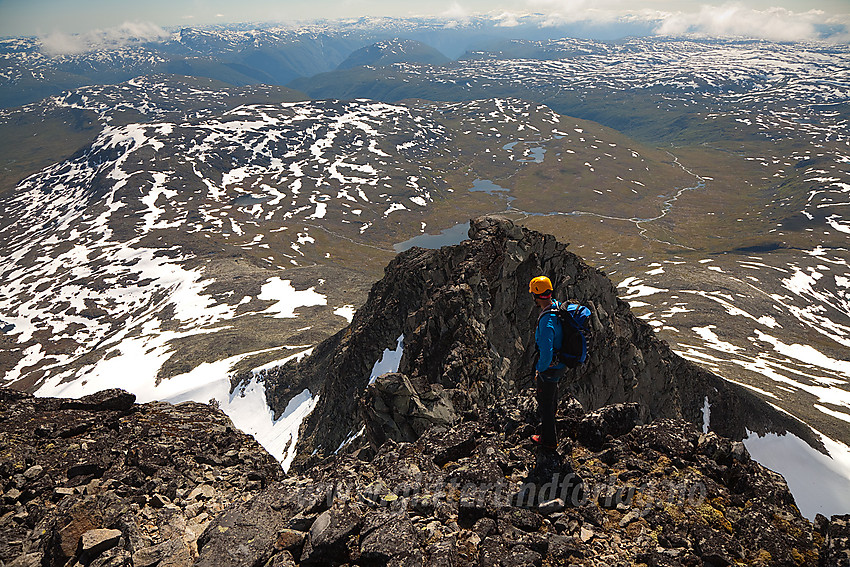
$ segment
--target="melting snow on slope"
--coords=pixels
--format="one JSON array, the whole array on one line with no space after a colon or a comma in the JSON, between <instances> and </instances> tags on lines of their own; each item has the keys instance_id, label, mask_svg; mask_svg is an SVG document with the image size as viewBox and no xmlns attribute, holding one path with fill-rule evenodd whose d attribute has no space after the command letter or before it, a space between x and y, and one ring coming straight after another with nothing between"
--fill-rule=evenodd
<instances>
[{"instance_id":1,"label":"melting snow on slope","mask_svg":"<svg viewBox=\"0 0 850 567\"><path fill-rule=\"evenodd\" d=\"M313 396L308 389L304 389L301 393L291 399L282 415L269 426L271 419L271 410L264 404L267 416L258 415L253 405L246 406L246 413L254 412L255 422L255 427L242 429L253 434L258 441L280 462L286 472L291 465L294 458L300 424L313 410L318 402L319 396ZM254 397L261 398L262 404L266 402L264 387L252 381L250 385ZM246 415L246 421L251 418Z\"/></svg>"},{"instance_id":2,"label":"melting snow on slope","mask_svg":"<svg viewBox=\"0 0 850 567\"><path fill-rule=\"evenodd\" d=\"M616 286L619 288L625 288L625 295L621 296L622 299L626 301L655 294L670 291L666 289L657 288L643 284L642 280L635 277L629 277Z\"/></svg>"},{"instance_id":3,"label":"melting snow on slope","mask_svg":"<svg viewBox=\"0 0 850 567\"><path fill-rule=\"evenodd\" d=\"M205 331L194 328L186 332L160 331L157 320L150 320L142 324L139 336L125 337L113 347L111 355L79 371L74 381L62 383L63 374L49 378L36 394L40 396L79 397L108 388L119 387L136 394L138 403L160 400L175 403L190 401L206 403L214 398L238 428L254 436L286 469L293 462L299 424L313 409L318 399L305 390L291 401L285 412L275 420L266 400L264 389L256 376L247 384L230 393L232 368L246 357L286 348L303 348L286 346L250 353L245 353L211 363L202 363L188 373L157 381L157 374L172 353L169 343L178 338L195 334L218 331L222 328ZM266 312L275 316L294 317L297 307L311 305L325 305L326 298L312 289L296 291L289 282L272 277L263 287L260 298L277 301ZM182 316L190 319L199 317L208 308L205 297L196 297L190 293L179 303ZM305 351L265 366L279 366L294 357L303 356ZM188 292L194 288L190 285L181 287Z\"/></svg>"},{"instance_id":4,"label":"melting snow on slope","mask_svg":"<svg viewBox=\"0 0 850 567\"><path fill-rule=\"evenodd\" d=\"M275 301L275 304L266 309L263 313L279 318L296 318L295 309L299 307L322 305L327 305L327 299L324 295L317 293L313 287L300 291L296 290L291 284L291 280L282 280L278 277L272 277L262 287L257 299Z\"/></svg>"},{"instance_id":5,"label":"melting snow on slope","mask_svg":"<svg viewBox=\"0 0 850 567\"><path fill-rule=\"evenodd\" d=\"M207 403L215 399L222 411L228 415L236 427L253 436L287 470L294 458L298 432L301 422L314 408L319 399L306 389L292 399L283 414L276 421L266 399L264 388L256 375L248 384L238 387L231 393L231 372L234 365L249 356L267 351L242 354L211 363L202 363L190 372L157 382L155 376L157 369L168 357L167 349L161 349L155 355L150 353L146 344L142 340L122 342L122 355L99 363L97 368L77 380L62 385L51 381L35 393L40 396L79 397L108 388L119 387L136 394L138 404L159 400L175 404L187 401ZM310 351L303 351L266 366L278 366L291 359L305 355Z\"/></svg>"},{"instance_id":6,"label":"melting snow on slope","mask_svg":"<svg viewBox=\"0 0 850 567\"><path fill-rule=\"evenodd\" d=\"M396 348L392 350L388 348L384 350L381 359L374 364L370 376L369 383L372 383L377 377L387 373L397 372L399 367L403 352L403 348L404 334L398 336Z\"/></svg>"},{"instance_id":7,"label":"melting snow on slope","mask_svg":"<svg viewBox=\"0 0 850 567\"><path fill-rule=\"evenodd\" d=\"M722 341L714 331L718 328L714 325L710 325L705 327L695 327L691 329L701 338L702 338L707 347L723 352L730 353L735 353L744 349L725 341Z\"/></svg>"},{"instance_id":8,"label":"melting snow on slope","mask_svg":"<svg viewBox=\"0 0 850 567\"><path fill-rule=\"evenodd\" d=\"M805 363L834 371L845 376L850 377L850 361L841 361L830 358L811 346L795 343L789 345L779 340L756 329L756 334L760 340L771 344L776 352ZM830 382L839 383L844 383L838 379Z\"/></svg>"},{"instance_id":9,"label":"melting snow on slope","mask_svg":"<svg viewBox=\"0 0 850 567\"><path fill-rule=\"evenodd\" d=\"M350 323L353 319L355 313L355 309L353 305L347 305L340 307L336 308L333 312L334 314L344 318Z\"/></svg>"},{"instance_id":10,"label":"melting snow on slope","mask_svg":"<svg viewBox=\"0 0 850 567\"><path fill-rule=\"evenodd\" d=\"M845 514L850 508L850 492L847 488L850 484L850 450L847 446L821 435L821 439L829 453L829 457L815 450L802 440L791 434L780 435L770 434L760 437L748 431L748 438L743 440L752 457L760 463L784 476L802 514L812 521L818 512L827 517L836 514Z\"/></svg>"}]
</instances>

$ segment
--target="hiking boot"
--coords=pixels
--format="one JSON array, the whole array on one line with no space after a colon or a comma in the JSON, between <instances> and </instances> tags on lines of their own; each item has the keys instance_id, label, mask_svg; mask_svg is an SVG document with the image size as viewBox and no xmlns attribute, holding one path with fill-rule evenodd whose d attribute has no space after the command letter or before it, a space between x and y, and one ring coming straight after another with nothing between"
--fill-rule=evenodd
<instances>
[{"instance_id":1,"label":"hiking boot","mask_svg":"<svg viewBox=\"0 0 850 567\"><path fill-rule=\"evenodd\" d=\"M531 438L534 443L539 446L543 448L553 450L553 451L557 449L557 446L553 445L544 445L542 442L541 436L536 434L531 436Z\"/></svg>"}]
</instances>

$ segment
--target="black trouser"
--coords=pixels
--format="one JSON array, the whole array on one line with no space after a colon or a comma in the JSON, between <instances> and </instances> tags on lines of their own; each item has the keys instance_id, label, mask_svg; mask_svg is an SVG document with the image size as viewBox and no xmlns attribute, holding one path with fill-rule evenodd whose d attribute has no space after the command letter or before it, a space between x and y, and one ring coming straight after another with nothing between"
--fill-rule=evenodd
<instances>
[{"instance_id":1,"label":"black trouser","mask_svg":"<svg viewBox=\"0 0 850 567\"><path fill-rule=\"evenodd\" d=\"M542 373L537 373L536 379L538 411L541 422L540 439L543 446L553 448L557 446L556 414L558 399L558 383L565 373L566 369L548 369Z\"/></svg>"}]
</instances>

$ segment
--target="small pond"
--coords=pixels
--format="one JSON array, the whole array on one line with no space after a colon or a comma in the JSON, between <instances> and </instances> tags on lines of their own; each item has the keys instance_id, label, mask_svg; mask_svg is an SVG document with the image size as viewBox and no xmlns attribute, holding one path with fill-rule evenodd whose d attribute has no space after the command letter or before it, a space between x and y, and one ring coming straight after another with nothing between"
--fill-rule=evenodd
<instances>
[{"instance_id":1,"label":"small pond","mask_svg":"<svg viewBox=\"0 0 850 567\"><path fill-rule=\"evenodd\" d=\"M443 230L438 234L423 234L394 245L394 250L398 253L413 247L418 247L430 249L437 249L446 246L458 244L468 238L469 222L465 222Z\"/></svg>"},{"instance_id":2,"label":"small pond","mask_svg":"<svg viewBox=\"0 0 850 567\"><path fill-rule=\"evenodd\" d=\"M237 207L248 207L266 202L272 199L272 196L264 195L244 194L239 196L232 201L232 204Z\"/></svg>"}]
</instances>

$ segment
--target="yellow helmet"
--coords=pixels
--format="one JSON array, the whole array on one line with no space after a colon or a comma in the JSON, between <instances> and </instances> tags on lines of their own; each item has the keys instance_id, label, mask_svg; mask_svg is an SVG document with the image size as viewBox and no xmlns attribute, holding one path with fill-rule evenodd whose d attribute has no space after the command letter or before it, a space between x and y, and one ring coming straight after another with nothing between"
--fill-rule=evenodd
<instances>
[{"instance_id":1,"label":"yellow helmet","mask_svg":"<svg viewBox=\"0 0 850 567\"><path fill-rule=\"evenodd\" d=\"M548 291L550 292L554 290L551 282L549 278L545 276L539 276L532 279L529 285L529 292L533 294L538 295L544 294Z\"/></svg>"}]
</instances>

